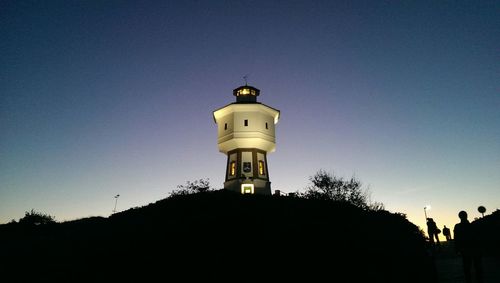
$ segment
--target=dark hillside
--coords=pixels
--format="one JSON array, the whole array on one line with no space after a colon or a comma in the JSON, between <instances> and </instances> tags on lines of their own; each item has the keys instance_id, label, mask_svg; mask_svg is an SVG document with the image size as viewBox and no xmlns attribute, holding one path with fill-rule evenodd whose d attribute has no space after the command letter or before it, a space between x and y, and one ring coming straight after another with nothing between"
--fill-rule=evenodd
<instances>
[{"instance_id":1,"label":"dark hillside","mask_svg":"<svg viewBox=\"0 0 500 283\"><path fill-rule=\"evenodd\" d=\"M283 197L252 196L235 194L224 191L216 191L191 195L171 197L146 206L115 214L109 218L91 218L62 223L33 226L10 224L0 226L0 238L2 245L2 255L1 276L15 278L21 281L32 278L72 282L79 281L92 282L98 280L118 281L124 279L145 281L158 277L167 282L198 281L260 282L264 281L337 282L433 282L434 271L425 246L425 242L417 227L400 215L382 211L366 211L348 204Z\"/></svg>"},{"instance_id":2,"label":"dark hillside","mask_svg":"<svg viewBox=\"0 0 500 283\"><path fill-rule=\"evenodd\" d=\"M495 256L500 259L500 210L497 210L490 214L476 220L471 223L476 226L481 239L480 243L484 255L489 256Z\"/></svg>"}]
</instances>

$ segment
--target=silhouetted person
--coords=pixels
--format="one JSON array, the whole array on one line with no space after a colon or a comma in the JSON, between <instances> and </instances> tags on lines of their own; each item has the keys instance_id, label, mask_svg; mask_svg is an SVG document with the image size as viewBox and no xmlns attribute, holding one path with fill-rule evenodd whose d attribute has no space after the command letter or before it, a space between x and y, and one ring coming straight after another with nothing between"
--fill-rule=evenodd
<instances>
[{"instance_id":1,"label":"silhouetted person","mask_svg":"<svg viewBox=\"0 0 500 283\"><path fill-rule=\"evenodd\" d=\"M443 232L444 237L445 235L446 241L450 241L451 240L451 236L450 229L445 226L447 225L444 225Z\"/></svg>"},{"instance_id":2,"label":"silhouetted person","mask_svg":"<svg viewBox=\"0 0 500 283\"><path fill-rule=\"evenodd\" d=\"M467 213L465 211L461 211L458 215L461 221L460 223L456 224L454 228L455 248L457 252L461 254L463 261L463 268L466 282L468 283L472 282L471 271L473 264L475 271L476 279L478 283L483 283L482 272L481 255L480 251L477 232L472 224L468 221L467 217Z\"/></svg>"},{"instance_id":3,"label":"silhouetted person","mask_svg":"<svg viewBox=\"0 0 500 283\"><path fill-rule=\"evenodd\" d=\"M427 218L427 225L429 238L431 243L434 243L434 237L438 245L440 243L438 235L438 229L436 224L432 218Z\"/></svg>"}]
</instances>

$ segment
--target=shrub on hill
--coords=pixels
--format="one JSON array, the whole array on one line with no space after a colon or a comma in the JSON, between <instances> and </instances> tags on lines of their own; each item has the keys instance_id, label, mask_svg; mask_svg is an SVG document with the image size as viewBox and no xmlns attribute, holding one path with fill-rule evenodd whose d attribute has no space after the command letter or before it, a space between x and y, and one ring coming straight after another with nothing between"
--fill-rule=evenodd
<instances>
[{"instance_id":1,"label":"shrub on hill","mask_svg":"<svg viewBox=\"0 0 500 283\"><path fill-rule=\"evenodd\" d=\"M46 224L55 223L55 217L51 216L51 215L35 211L33 208L31 211L26 211L24 217L20 219L18 223L24 225L42 225Z\"/></svg>"}]
</instances>

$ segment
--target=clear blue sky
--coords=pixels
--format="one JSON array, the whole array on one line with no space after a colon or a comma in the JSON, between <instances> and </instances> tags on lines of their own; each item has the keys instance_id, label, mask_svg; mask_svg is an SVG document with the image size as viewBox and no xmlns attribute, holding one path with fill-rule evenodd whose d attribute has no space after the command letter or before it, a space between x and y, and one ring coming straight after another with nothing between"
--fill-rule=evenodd
<instances>
[{"instance_id":1,"label":"clear blue sky","mask_svg":"<svg viewBox=\"0 0 500 283\"><path fill-rule=\"evenodd\" d=\"M321 168L347 178L354 175L369 187L374 200L383 202L389 210L407 213L410 220L422 227L424 221L423 206L432 204L429 214L436 219L438 226L455 224L459 210L466 209L472 218L478 216L477 205L484 205L490 212L500 207L500 3L496 1L0 1L0 224L19 218L32 208L54 215L60 221L96 215L108 216L113 208L115 195L119 193L118 210L147 204L165 197L178 185L199 178L209 178L214 187L222 187L226 158L217 150L216 131L212 111L233 101L232 89L244 83L241 77L249 73L249 83L261 89L260 101L281 110L281 119L277 127L277 151L268 157L272 187L287 192L301 190L308 185L308 178Z\"/></svg>"}]
</instances>

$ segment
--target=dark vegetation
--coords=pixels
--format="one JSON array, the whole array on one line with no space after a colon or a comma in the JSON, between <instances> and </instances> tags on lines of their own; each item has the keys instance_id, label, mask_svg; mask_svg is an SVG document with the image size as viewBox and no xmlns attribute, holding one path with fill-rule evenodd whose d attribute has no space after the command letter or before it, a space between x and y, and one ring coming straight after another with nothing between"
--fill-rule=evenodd
<instances>
[{"instance_id":1,"label":"dark vegetation","mask_svg":"<svg viewBox=\"0 0 500 283\"><path fill-rule=\"evenodd\" d=\"M363 189L361 181L354 177L347 179L336 176L323 170L319 170L317 173L309 178L311 185L307 187L304 193L295 193L300 197L307 199L324 200L332 200L330 201L349 203L362 209L379 210L385 209L382 203L376 202L371 203L369 199L369 194L367 189Z\"/></svg>"},{"instance_id":2,"label":"dark vegetation","mask_svg":"<svg viewBox=\"0 0 500 283\"><path fill-rule=\"evenodd\" d=\"M43 225L48 224L55 223L55 217L52 216L41 212L38 212L33 209L30 211L25 213L25 216L19 220L19 224L24 225Z\"/></svg>"},{"instance_id":3,"label":"dark vegetation","mask_svg":"<svg viewBox=\"0 0 500 283\"><path fill-rule=\"evenodd\" d=\"M404 215L378 210L363 209L348 202L292 197L241 195L225 191L208 191L192 194L177 194L149 205L115 214L108 218L95 217L60 223L50 223L43 225L26 225L12 223L0 226L0 237L2 248L1 276L11 282L33 279L53 281L80 282L131 280L138 281L153 281L157 277L164 281L220 281L243 282L285 281L300 282L432 282L434 271L423 236L417 227L405 219Z\"/></svg>"},{"instance_id":4,"label":"dark vegetation","mask_svg":"<svg viewBox=\"0 0 500 283\"><path fill-rule=\"evenodd\" d=\"M406 219L404 214L385 211L381 203L371 203L359 180L340 178L321 170L310 178L311 184L305 192L282 196L242 195L210 188L209 179L201 179L181 185L167 198L148 205L114 214L108 218L94 217L59 223L52 216L32 210L17 222L0 225L1 260L0 265L0 282L59 282L130 281L203 282L207 281L252 282L437 282L433 259L434 250L427 243L421 230ZM500 210L473 222L480 233L484 256L500 256Z\"/></svg>"},{"instance_id":5,"label":"dark vegetation","mask_svg":"<svg viewBox=\"0 0 500 283\"><path fill-rule=\"evenodd\" d=\"M486 256L494 256L500 258L500 210L498 209L492 213L476 220L471 223L476 227L478 232L480 243L480 247L482 250L482 254Z\"/></svg>"},{"instance_id":6,"label":"dark vegetation","mask_svg":"<svg viewBox=\"0 0 500 283\"><path fill-rule=\"evenodd\" d=\"M187 181L185 185L178 185L177 187L178 189L171 192L170 196L186 195L198 193L202 193L207 192L213 190L210 186L210 184L209 179L197 179L199 180L191 181Z\"/></svg>"}]
</instances>

